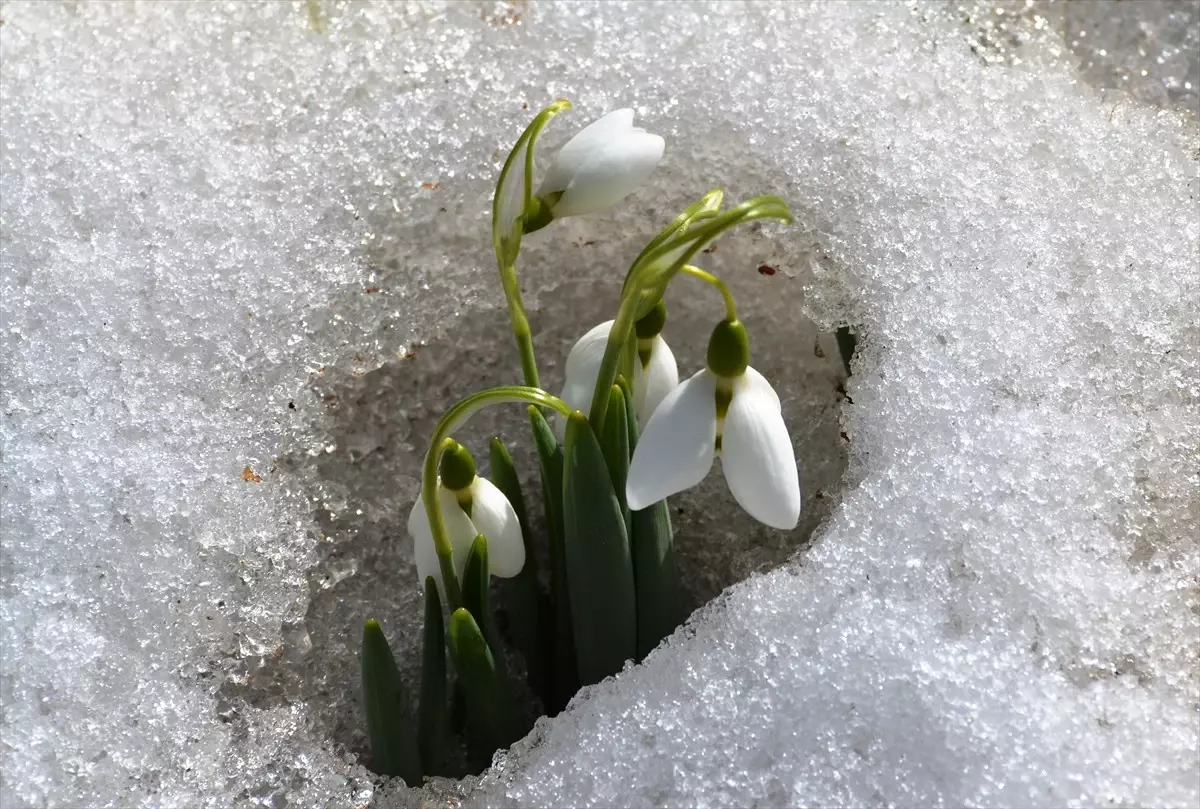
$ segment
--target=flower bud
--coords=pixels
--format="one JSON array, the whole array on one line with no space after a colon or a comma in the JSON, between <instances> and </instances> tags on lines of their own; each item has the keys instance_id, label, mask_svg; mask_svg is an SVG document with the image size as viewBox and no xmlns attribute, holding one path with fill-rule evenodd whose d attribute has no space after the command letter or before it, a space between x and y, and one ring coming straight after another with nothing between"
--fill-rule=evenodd
<instances>
[{"instance_id":1,"label":"flower bud","mask_svg":"<svg viewBox=\"0 0 1200 809\"><path fill-rule=\"evenodd\" d=\"M661 159L665 146L663 139L633 126L633 109L622 109L607 114L578 133L558 152L536 194L555 218L593 213L611 207L631 193L646 180ZM529 212L535 218L526 220L526 233L545 225L536 209Z\"/></svg>"}]
</instances>

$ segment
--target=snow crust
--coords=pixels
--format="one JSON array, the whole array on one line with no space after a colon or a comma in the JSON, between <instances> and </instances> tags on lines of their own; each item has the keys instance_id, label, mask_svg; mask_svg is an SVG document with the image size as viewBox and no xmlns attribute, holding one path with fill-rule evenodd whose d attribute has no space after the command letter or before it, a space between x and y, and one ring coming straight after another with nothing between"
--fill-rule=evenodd
<instances>
[{"instance_id":1,"label":"snow crust","mask_svg":"<svg viewBox=\"0 0 1200 809\"><path fill-rule=\"evenodd\" d=\"M7 3L0 7L0 349L4 359L0 571L0 804L7 806L352 806L455 802L492 806L603 805L1195 805L1200 798L1200 468L1200 135L1191 88L1200 4L1138 6L1132 28L1093 6L1065 30L1061 6L972 4ZM551 387L570 341L608 313L625 265L661 223L709 187L787 197L798 222L725 239L705 263L731 281L751 328L755 366L778 384L802 466L808 524L792 539L752 526L714 480L681 501L681 541L705 546L692 574L702 595L794 551L825 514L813 543L786 564L728 589L646 662L588 691L475 779L413 791L377 781L357 763L354 644L362 618L381 613L403 649L415 640L412 557L401 533L424 441L440 409L482 384L512 380L518 365L506 338L486 228L494 173L531 112L558 95L577 105L552 125L549 146L608 109L635 106L640 124L668 139L657 180L615 213L569 223L531 246L521 269ZM684 369L697 366L718 304L696 290L673 292L669 337ZM809 321L857 324L863 338L839 417L835 350ZM1082 29L1114 44L1084 53L1085 82L1068 47ZM1136 99L1104 88L1144 64ZM521 421L482 415L478 435Z\"/></svg>"}]
</instances>

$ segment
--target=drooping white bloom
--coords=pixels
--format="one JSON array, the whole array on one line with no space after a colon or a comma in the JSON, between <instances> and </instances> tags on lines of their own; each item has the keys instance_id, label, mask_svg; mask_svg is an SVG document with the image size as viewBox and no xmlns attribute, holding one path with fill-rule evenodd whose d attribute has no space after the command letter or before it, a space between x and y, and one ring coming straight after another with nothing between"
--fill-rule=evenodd
<instances>
[{"instance_id":1,"label":"drooping white bloom","mask_svg":"<svg viewBox=\"0 0 1200 809\"><path fill-rule=\"evenodd\" d=\"M611 207L631 193L649 177L663 155L665 144L662 138L633 126L634 110L620 109L607 114L577 133L557 154L536 193L550 207L554 218L592 213Z\"/></svg>"},{"instance_id":2,"label":"drooping white bloom","mask_svg":"<svg viewBox=\"0 0 1200 809\"><path fill-rule=\"evenodd\" d=\"M632 510L641 510L664 498L700 483L707 475L717 454L721 455L726 482L738 503L754 518L774 528L789 529L796 527L802 504L793 447L782 417L779 398L769 383L754 368L746 367L742 375L726 379L705 368L675 388L659 405L644 428L632 458L626 486L627 503ZM724 419L719 419L717 403L719 387L730 398Z\"/></svg>"},{"instance_id":3,"label":"drooping white bloom","mask_svg":"<svg viewBox=\"0 0 1200 809\"><path fill-rule=\"evenodd\" d=\"M574 409L587 413L590 408L607 343L614 321L610 320L595 326L578 341L569 353L566 364L565 382L560 397ZM635 408L639 422L645 424L657 407L678 384L678 371L674 354L660 334L648 341L648 358L644 362L641 356L635 358L633 387ZM556 428L561 441L565 428L565 421L559 415L556 419Z\"/></svg>"},{"instance_id":4,"label":"drooping white bloom","mask_svg":"<svg viewBox=\"0 0 1200 809\"><path fill-rule=\"evenodd\" d=\"M520 523L512 506L503 493L486 478L476 477L466 489L470 499L470 516L466 513L456 493L442 485L440 477L437 486L437 497L453 550L454 569L461 582L474 538L481 533L487 538L490 575L506 578L516 576L525 564L525 550ZM408 531L415 544L415 558L419 580L423 586L427 576L433 576L444 599L445 590L428 515L422 501L418 498L408 519Z\"/></svg>"}]
</instances>

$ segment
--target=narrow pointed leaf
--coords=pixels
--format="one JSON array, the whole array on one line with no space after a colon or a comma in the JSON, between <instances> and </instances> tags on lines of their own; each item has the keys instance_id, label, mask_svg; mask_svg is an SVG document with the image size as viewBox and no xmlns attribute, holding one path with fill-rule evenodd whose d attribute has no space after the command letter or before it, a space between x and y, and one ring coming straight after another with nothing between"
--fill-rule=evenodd
<instances>
[{"instance_id":1,"label":"narrow pointed leaf","mask_svg":"<svg viewBox=\"0 0 1200 809\"><path fill-rule=\"evenodd\" d=\"M402 777L411 788L422 785L423 769L407 692L403 684L391 650L378 622L372 618L364 624L361 658L363 699L374 769L379 773Z\"/></svg>"},{"instance_id":2,"label":"narrow pointed leaf","mask_svg":"<svg viewBox=\"0 0 1200 809\"><path fill-rule=\"evenodd\" d=\"M536 581L537 563L534 556L526 507L518 475L510 454L500 437L493 437L489 445L490 476L493 483L505 496L513 507L522 529L522 536L525 547L525 564L520 576L531 574Z\"/></svg>"},{"instance_id":3,"label":"narrow pointed leaf","mask_svg":"<svg viewBox=\"0 0 1200 809\"><path fill-rule=\"evenodd\" d=\"M577 412L568 418L564 456L563 504L564 508L564 543L576 656L581 684L592 684L620 671L625 661L636 656L636 616L633 574L625 523L600 445L586 417Z\"/></svg>"},{"instance_id":4,"label":"narrow pointed leaf","mask_svg":"<svg viewBox=\"0 0 1200 809\"><path fill-rule=\"evenodd\" d=\"M474 617L495 656L495 664L498 672L502 679L506 675L503 649L493 616L490 599L490 572L488 560L488 549L486 537L480 533L475 539L471 547L464 573L463 584L464 606Z\"/></svg>"},{"instance_id":5,"label":"narrow pointed leaf","mask_svg":"<svg viewBox=\"0 0 1200 809\"><path fill-rule=\"evenodd\" d=\"M673 543L673 536L668 503L664 499L643 510L632 512L630 541L635 584L637 611L637 659L642 659L677 628L683 616L680 598L678 572ZM626 388L627 424L631 455L637 444L638 428L630 394Z\"/></svg>"},{"instance_id":6,"label":"narrow pointed leaf","mask_svg":"<svg viewBox=\"0 0 1200 809\"><path fill-rule=\"evenodd\" d=\"M631 453L627 421L626 402L624 390L620 385L614 385L609 400L608 412L604 424L601 444L609 474L621 511L626 527L626 535L628 538L630 527L630 513L626 502L625 491Z\"/></svg>"},{"instance_id":7,"label":"narrow pointed leaf","mask_svg":"<svg viewBox=\"0 0 1200 809\"><path fill-rule=\"evenodd\" d=\"M445 731L447 720L447 697L446 646L443 615L438 591L434 577L426 577L424 599L424 624L421 685L418 713L418 739L421 758L426 775L442 774L440 770L444 760Z\"/></svg>"},{"instance_id":8,"label":"narrow pointed leaf","mask_svg":"<svg viewBox=\"0 0 1200 809\"><path fill-rule=\"evenodd\" d=\"M632 551L637 602L637 659L641 659L678 628L682 616L680 606L678 574L673 543L673 533L667 501L661 500L645 509L632 513Z\"/></svg>"},{"instance_id":9,"label":"narrow pointed leaf","mask_svg":"<svg viewBox=\"0 0 1200 809\"><path fill-rule=\"evenodd\" d=\"M549 690L550 678L547 639L550 629L550 615L548 602L540 587L527 514L518 476L507 448L497 436L489 444L491 479L512 504L521 525L526 564L518 575L502 581L503 595L513 641L526 663L528 683L544 704L549 704L552 695Z\"/></svg>"},{"instance_id":10,"label":"narrow pointed leaf","mask_svg":"<svg viewBox=\"0 0 1200 809\"><path fill-rule=\"evenodd\" d=\"M496 669L495 658L479 626L466 608L460 608L451 616L448 635L451 654L462 688L467 710L467 730L482 747L490 751L506 747L516 738L517 728L513 702L503 679Z\"/></svg>"},{"instance_id":11,"label":"narrow pointed leaf","mask_svg":"<svg viewBox=\"0 0 1200 809\"><path fill-rule=\"evenodd\" d=\"M579 680L576 662L563 540L563 454L551 428L537 408L530 406L529 410L542 478L543 496L549 542L551 582L552 632L550 636L552 684L552 698L546 705L548 715L555 715L564 708L572 695L578 690Z\"/></svg>"}]
</instances>

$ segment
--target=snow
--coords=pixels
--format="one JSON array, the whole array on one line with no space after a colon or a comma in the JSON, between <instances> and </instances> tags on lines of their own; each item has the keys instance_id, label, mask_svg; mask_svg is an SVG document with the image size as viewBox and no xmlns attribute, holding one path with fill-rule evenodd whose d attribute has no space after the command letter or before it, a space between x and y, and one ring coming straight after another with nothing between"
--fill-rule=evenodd
<instances>
[{"instance_id":1,"label":"snow","mask_svg":"<svg viewBox=\"0 0 1200 809\"><path fill-rule=\"evenodd\" d=\"M1200 797L1200 689L1195 640L1200 634L1200 195L1196 78L1200 4L344 4L6 2L1 8L0 341L3 370L0 804L6 806L335 806L456 801L482 805L1194 805ZM411 552L402 535L424 442L438 413L460 396L517 375L486 230L495 171L532 111L559 95L576 102L545 136L550 147L602 112L627 105L668 147L655 181L614 213L556 224L530 243L520 265L548 387L558 386L567 346L610 311L624 266L662 222L715 184L733 201L762 192L787 197L798 221L725 238L704 264L730 281L751 331L754 365L778 386L802 465L806 520L791 537L753 526L715 479L677 501L685 572L699 601L726 590L645 663L589 690L476 779L413 790L379 782L354 759L362 747L353 655L362 618L378 616L411 667L419 614ZM685 373L697 367L720 301L680 282L667 332ZM844 405L831 329L846 321L863 334ZM480 415L467 439L499 430L522 442L520 412Z\"/></svg>"}]
</instances>

